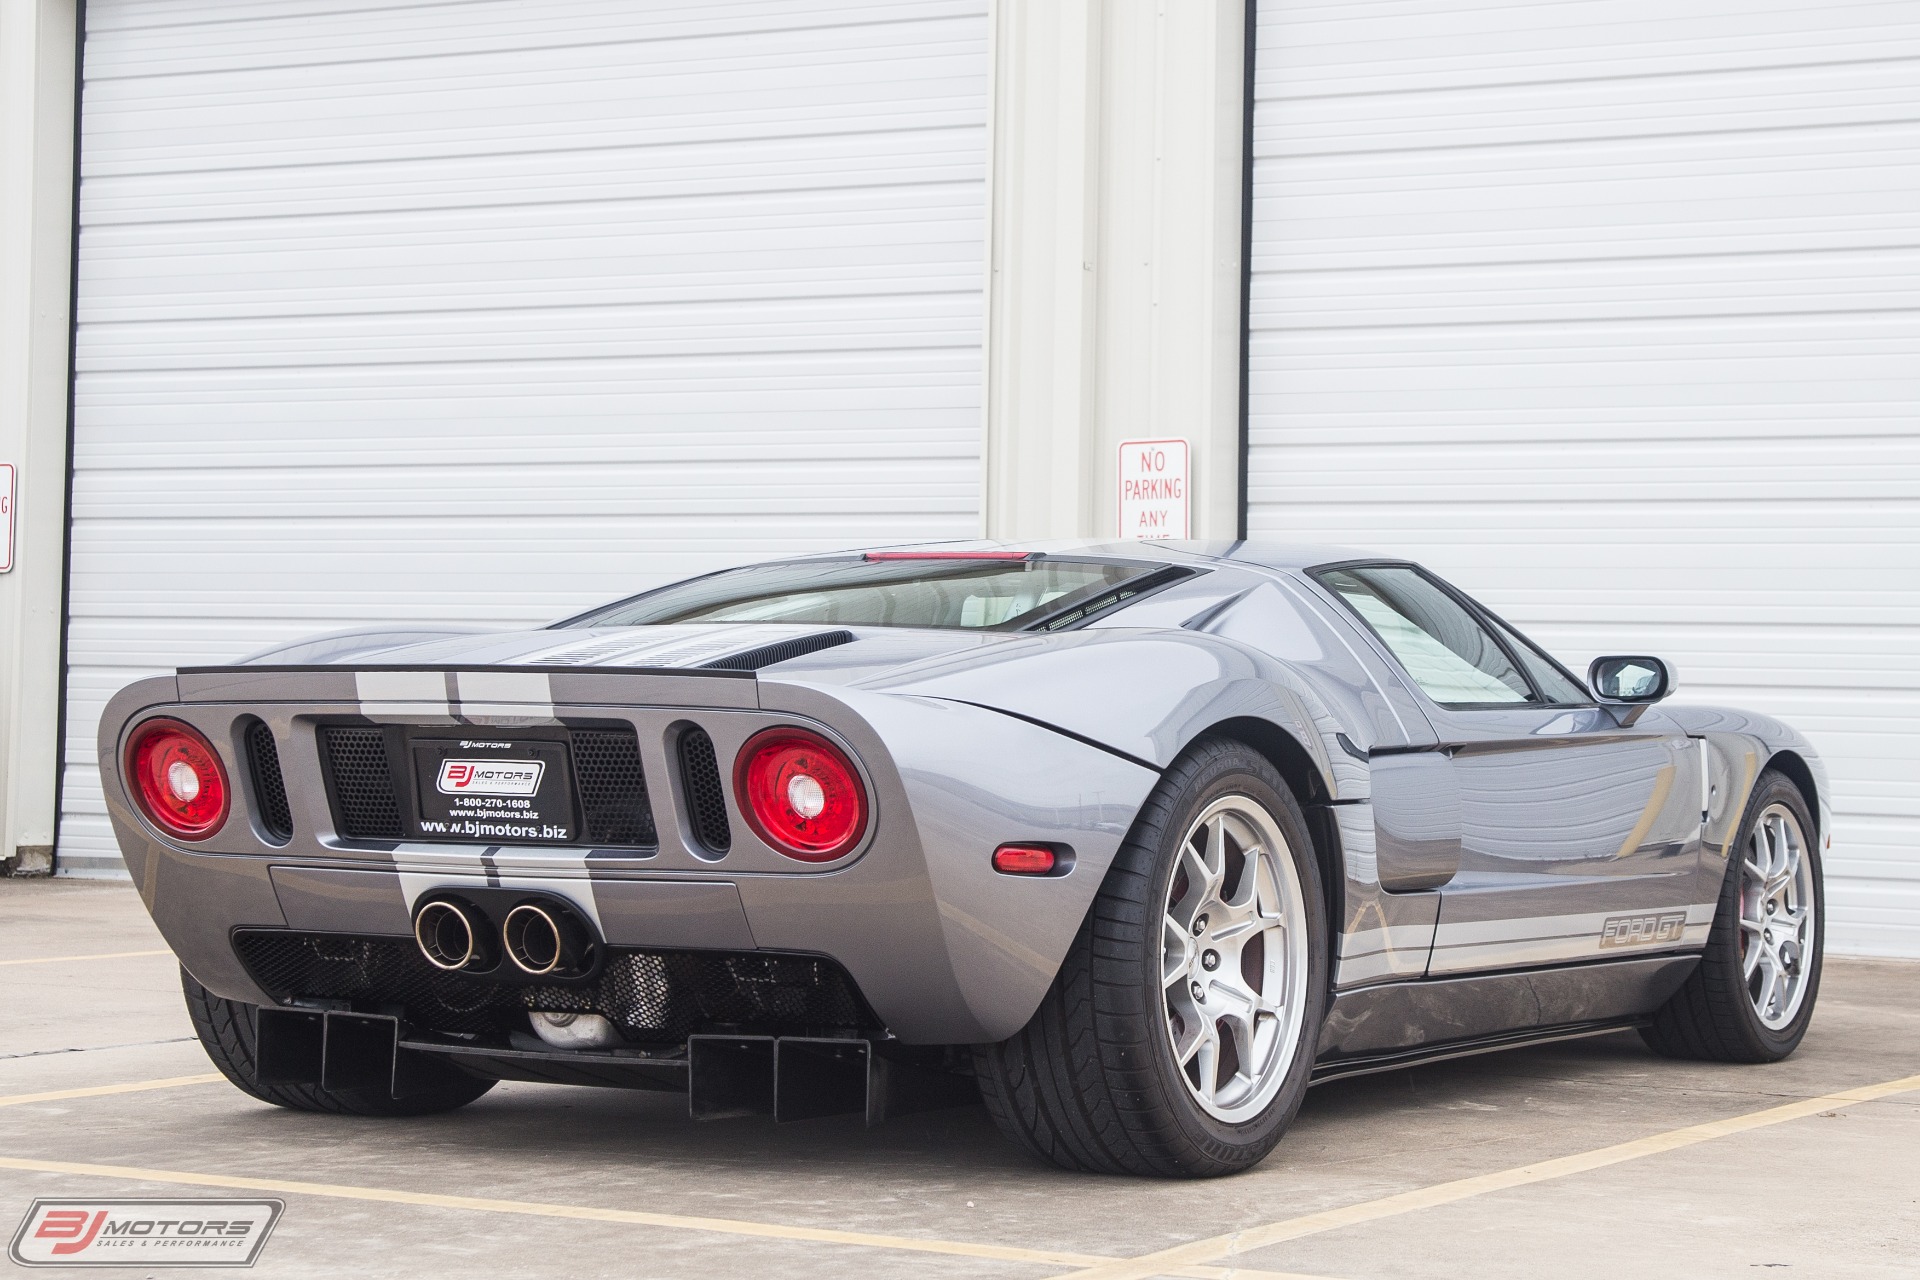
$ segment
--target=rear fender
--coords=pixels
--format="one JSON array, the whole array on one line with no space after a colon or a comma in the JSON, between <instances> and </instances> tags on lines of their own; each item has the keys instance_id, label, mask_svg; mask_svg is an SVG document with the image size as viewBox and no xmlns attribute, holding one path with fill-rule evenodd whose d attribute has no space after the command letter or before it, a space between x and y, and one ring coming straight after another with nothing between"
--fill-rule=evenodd
<instances>
[{"instance_id":1,"label":"rear fender","mask_svg":"<svg viewBox=\"0 0 1920 1280\"><path fill-rule=\"evenodd\" d=\"M769 681L762 684L762 709L785 710L830 724L844 733L881 784L879 830L873 851L858 863L830 875L741 878L739 883L755 939L764 947L818 949L824 937L888 1026L908 1042L991 1042L1009 1037L1029 1020L1060 967L1123 840L1160 776L1151 768L1012 716L949 701ZM1072 850L1071 871L1048 877L1007 876L993 871L990 857L998 844L1017 841L1055 844ZM904 803L887 813L890 792Z\"/></svg>"}]
</instances>

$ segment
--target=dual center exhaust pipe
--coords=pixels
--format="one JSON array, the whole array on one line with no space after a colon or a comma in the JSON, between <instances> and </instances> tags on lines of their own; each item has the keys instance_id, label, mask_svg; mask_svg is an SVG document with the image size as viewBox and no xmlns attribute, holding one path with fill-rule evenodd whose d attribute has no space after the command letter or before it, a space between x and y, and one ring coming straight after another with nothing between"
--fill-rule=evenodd
<instances>
[{"instance_id":1,"label":"dual center exhaust pipe","mask_svg":"<svg viewBox=\"0 0 1920 1280\"><path fill-rule=\"evenodd\" d=\"M427 962L444 971L476 974L499 969L502 955L518 974L526 977L564 979L585 977L594 969L597 958L592 932L576 910L554 898L523 898L510 908L497 929L481 909L464 900L441 896L422 904L414 918L414 937Z\"/></svg>"}]
</instances>

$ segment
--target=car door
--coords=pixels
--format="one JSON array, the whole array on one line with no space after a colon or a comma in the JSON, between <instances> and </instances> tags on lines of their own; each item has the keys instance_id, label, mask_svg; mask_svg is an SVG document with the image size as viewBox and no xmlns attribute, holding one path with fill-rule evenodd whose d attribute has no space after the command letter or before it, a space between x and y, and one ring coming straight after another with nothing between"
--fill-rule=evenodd
<instances>
[{"instance_id":1,"label":"car door","mask_svg":"<svg viewBox=\"0 0 1920 1280\"><path fill-rule=\"evenodd\" d=\"M1458 795L1459 868L1444 885L1429 974L1437 975L1623 956L1698 945L1711 922L1714 896L1701 882L1702 755L1698 744L1656 710L1633 716L1595 704L1582 686L1524 637L1451 587L1413 564L1380 562L1325 566L1311 576L1360 618L1371 638L1417 691ZM1386 800L1403 777L1432 787L1432 772L1379 770L1374 789Z\"/></svg>"}]
</instances>

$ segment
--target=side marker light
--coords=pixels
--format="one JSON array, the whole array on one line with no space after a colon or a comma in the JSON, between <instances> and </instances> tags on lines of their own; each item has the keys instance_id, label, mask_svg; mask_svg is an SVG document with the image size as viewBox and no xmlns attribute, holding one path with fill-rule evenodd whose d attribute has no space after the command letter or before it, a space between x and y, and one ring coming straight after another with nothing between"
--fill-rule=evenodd
<instances>
[{"instance_id":1,"label":"side marker light","mask_svg":"<svg viewBox=\"0 0 1920 1280\"><path fill-rule=\"evenodd\" d=\"M996 849L992 856L992 865L997 872L1009 875L1042 876L1049 875L1055 870L1057 859L1054 849L1043 845L1005 844Z\"/></svg>"}]
</instances>

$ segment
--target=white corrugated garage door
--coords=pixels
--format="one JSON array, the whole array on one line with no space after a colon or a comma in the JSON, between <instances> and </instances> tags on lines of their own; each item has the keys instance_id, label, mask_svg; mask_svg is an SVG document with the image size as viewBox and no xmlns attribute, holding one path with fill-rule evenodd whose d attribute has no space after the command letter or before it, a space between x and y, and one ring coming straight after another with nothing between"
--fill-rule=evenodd
<instances>
[{"instance_id":1,"label":"white corrugated garage door","mask_svg":"<svg viewBox=\"0 0 1920 1280\"><path fill-rule=\"evenodd\" d=\"M112 690L159 667L221 660L293 635L392 619L526 624L665 579L755 557L874 541L977 534L986 63L985 1L563 0L368 5L337 0L89 0L85 52L67 768L59 858L68 873L118 869L91 762L100 707Z\"/></svg>"},{"instance_id":2,"label":"white corrugated garage door","mask_svg":"<svg viewBox=\"0 0 1920 1280\"><path fill-rule=\"evenodd\" d=\"M1267 2L1260 7L1255 135L1250 484L1252 532L1360 544L1428 561L1581 665L1599 651L1654 651L1677 661L1686 699L1730 702L1783 716L1810 735L1830 766L1838 815L1828 873L1835 949L1920 955L1920 359L1920 11L1911 3L1567 0L1551 4Z\"/></svg>"}]
</instances>

